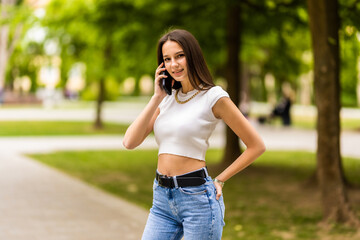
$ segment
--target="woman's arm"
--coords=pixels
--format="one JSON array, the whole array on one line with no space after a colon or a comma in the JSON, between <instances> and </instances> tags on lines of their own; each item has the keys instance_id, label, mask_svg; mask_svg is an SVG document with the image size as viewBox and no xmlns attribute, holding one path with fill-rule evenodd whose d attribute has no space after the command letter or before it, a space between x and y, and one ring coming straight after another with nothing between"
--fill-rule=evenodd
<instances>
[{"instance_id":1,"label":"woman's arm","mask_svg":"<svg viewBox=\"0 0 360 240\"><path fill-rule=\"evenodd\" d=\"M129 149L133 149L141 144L144 140L150 133L153 129L153 126L156 119L160 112L158 107L161 102L166 95L165 90L161 89L159 84L161 79L167 76L159 74L166 68L162 68L163 63L157 67L155 75L155 79L154 86L155 84L154 94L145 108L132 124L130 125L125 134L123 140L123 144L125 148Z\"/></svg>"},{"instance_id":2,"label":"woman's arm","mask_svg":"<svg viewBox=\"0 0 360 240\"><path fill-rule=\"evenodd\" d=\"M123 144L125 148L129 149L133 149L140 145L153 129L153 126L156 119L160 112L158 106L162 100L161 98L157 98L153 96L145 108L132 124L128 128L124 136L123 140Z\"/></svg>"},{"instance_id":3,"label":"woman's arm","mask_svg":"<svg viewBox=\"0 0 360 240\"><path fill-rule=\"evenodd\" d=\"M213 112L216 118L220 118L225 122L244 143L247 147L245 151L229 166L220 174L215 178L223 182L224 182L248 166L266 150L265 146L260 136L249 122L243 115L237 107L231 100L230 98L224 97L217 101L213 108ZM217 190L217 199L221 196L222 192L221 184L214 182Z\"/></svg>"}]
</instances>

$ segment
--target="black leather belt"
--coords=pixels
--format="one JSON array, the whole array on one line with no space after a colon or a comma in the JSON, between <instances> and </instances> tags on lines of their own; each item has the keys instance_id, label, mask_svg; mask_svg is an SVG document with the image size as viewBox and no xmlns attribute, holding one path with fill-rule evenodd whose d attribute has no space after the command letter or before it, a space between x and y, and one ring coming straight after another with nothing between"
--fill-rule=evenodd
<instances>
[{"instance_id":1,"label":"black leather belt","mask_svg":"<svg viewBox=\"0 0 360 240\"><path fill-rule=\"evenodd\" d=\"M207 169L204 167L202 169L182 175L175 176L171 177L164 175L162 175L157 172L156 173L156 179L158 183L160 186L170 188L181 187L198 186L203 184L206 182L205 178L208 177Z\"/></svg>"}]
</instances>

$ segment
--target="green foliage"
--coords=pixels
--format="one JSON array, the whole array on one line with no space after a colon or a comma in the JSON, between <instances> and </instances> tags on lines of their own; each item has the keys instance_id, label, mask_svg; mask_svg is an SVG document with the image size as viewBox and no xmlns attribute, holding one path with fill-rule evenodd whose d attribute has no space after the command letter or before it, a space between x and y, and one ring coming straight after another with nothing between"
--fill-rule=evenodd
<instances>
[{"instance_id":1,"label":"green foliage","mask_svg":"<svg viewBox=\"0 0 360 240\"><path fill-rule=\"evenodd\" d=\"M110 77L105 81L105 85L106 93L105 100L112 101L117 100L119 95L119 88L120 88L119 84L116 80L116 79ZM85 89L81 92L81 98L86 101L87 100L93 101L97 99L98 89L98 83L94 82L88 84Z\"/></svg>"},{"instance_id":2,"label":"green foliage","mask_svg":"<svg viewBox=\"0 0 360 240\"><path fill-rule=\"evenodd\" d=\"M37 75L39 70L41 66L41 59L44 54L43 45L44 44L33 41L27 41L25 38L15 49L11 58L9 62L9 70L7 73L7 83L11 87L16 77L29 76L31 83L31 87L30 91L33 92L37 89Z\"/></svg>"},{"instance_id":3,"label":"green foliage","mask_svg":"<svg viewBox=\"0 0 360 240\"><path fill-rule=\"evenodd\" d=\"M34 26L36 19L32 14L31 9L26 5L21 2L23 1L19 1L13 6L3 6L3 4L0 4L0 9L7 12L6 18L0 18L0 27L8 26L9 30L8 43L7 50L9 50L11 45L13 48L13 52L9 52L10 54L8 62L4 62L7 66L6 70L6 79L5 84L11 88L14 80L17 77L27 75L31 77L31 80L36 81L34 76L35 72L34 65L31 65L31 61L35 55L27 56L28 47L31 43L26 39L25 34L30 28Z\"/></svg>"},{"instance_id":4,"label":"green foliage","mask_svg":"<svg viewBox=\"0 0 360 240\"><path fill-rule=\"evenodd\" d=\"M277 93L281 95L281 84L284 82L290 82L295 87L298 83L298 77L301 73L308 72L311 67L309 63L303 62L302 57L303 52L310 49L310 38L308 30L306 7L304 1L266 1L264 4L259 1L250 1L244 3L243 10L243 27L244 29L242 47L242 58L252 77L251 81L258 84L252 84L252 92L256 100L265 100L264 95L259 95L258 92L264 92L263 88L264 84L259 83L264 80L265 74L270 73L275 77Z\"/></svg>"},{"instance_id":5,"label":"green foliage","mask_svg":"<svg viewBox=\"0 0 360 240\"><path fill-rule=\"evenodd\" d=\"M360 14L359 16L360 10L360 2L356 0L338 0L340 6L339 9L339 13L343 27L348 26L355 26L359 31L360 27Z\"/></svg>"},{"instance_id":6,"label":"green foliage","mask_svg":"<svg viewBox=\"0 0 360 240\"><path fill-rule=\"evenodd\" d=\"M360 53L359 41L356 36L355 27L351 26L347 26L341 33L340 36L342 41L340 46L341 48L341 76L341 100L343 106L353 107L357 107L357 100L356 92L359 75L357 68L358 62L360 59L359 51Z\"/></svg>"},{"instance_id":7,"label":"green foliage","mask_svg":"<svg viewBox=\"0 0 360 240\"><path fill-rule=\"evenodd\" d=\"M360 28L360 2L353 0L348 1L346 0L339 0L340 10L339 8L339 13L341 20L340 42L341 72L341 102L343 106L357 107L357 100L356 92L357 84L359 80L359 73L357 67L357 65L360 60L360 53L359 48L360 42L356 36L359 32Z\"/></svg>"},{"instance_id":8,"label":"green foliage","mask_svg":"<svg viewBox=\"0 0 360 240\"><path fill-rule=\"evenodd\" d=\"M218 51L212 51L217 48L221 49L218 41L223 35L220 30L212 31L216 25L215 29L221 29L219 18L223 18L225 14L219 14L222 5L216 1L212 1L210 5L208 1L184 1L180 3L175 1L168 1L160 3L156 1L128 1L124 0L108 1L95 0L90 2L81 0L73 1L64 1L54 0L48 7L44 25L48 26L50 30L49 37L58 39L62 47L62 58L66 64L64 74L74 61L84 61L87 66L87 78L89 82L96 81L102 76L111 76L120 81L131 75L137 79L144 74L152 75L156 66L156 42L165 29L173 26L186 28L193 32L205 48L205 52L210 56L211 62L218 62Z\"/></svg>"},{"instance_id":9,"label":"green foliage","mask_svg":"<svg viewBox=\"0 0 360 240\"><path fill-rule=\"evenodd\" d=\"M85 62L87 66L87 78L88 82L97 82L101 77L116 79L120 81L129 76L139 77L150 70L153 70L156 64L150 64L155 57L154 52L149 53L149 49L153 50L150 45L154 46L155 42L149 42L152 38L146 35L150 33L154 34L154 30L150 31L150 24L146 25L147 17L145 2L120 0L116 1L86 1L82 0L72 1L63 1L53 0L47 10L47 16L43 23L51 29L50 38L58 38L62 48L62 58L65 59L67 69L61 72L67 72L72 64L77 61Z\"/></svg>"},{"instance_id":10,"label":"green foliage","mask_svg":"<svg viewBox=\"0 0 360 240\"><path fill-rule=\"evenodd\" d=\"M265 94L263 80L265 74L272 73L275 77L278 94L282 82L287 81L297 88L299 75L310 71L312 67L311 62L307 62L302 59L305 51L309 52L311 48L308 27L308 19L305 1L293 0L269 0L265 1L255 0L246 1L186 0L180 2L173 0L114 0L110 1L102 0L52 0L46 8L46 15L41 24L46 28L47 40L56 40L61 48L60 54L62 61L61 67L62 87L66 83L67 75L73 64L80 61L85 63L87 67L87 83L97 82L102 77L115 79L119 82L130 76L134 77L138 81L140 77L145 74L153 75L156 67L156 47L158 38L169 28L184 28L193 33L200 43L211 71L216 78L225 76L224 69L226 58L227 45L226 40L226 25L227 9L230 4L240 4L241 32L241 61L250 74L253 95L256 100L265 100ZM353 36L343 36L342 51L342 65L343 101L345 105L354 106L355 96L356 71L354 65L358 56L358 44ZM359 30L359 11L360 5L355 1L340 0L340 14L342 18L342 30L349 26ZM13 62L23 72L33 76L35 72L34 68L25 69L28 62L32 66L31 60L43 51L42 43L30 44L17 50L19 54L34 51L38 53L26 57L22 56Z\"/></svg>"}]
</instances>

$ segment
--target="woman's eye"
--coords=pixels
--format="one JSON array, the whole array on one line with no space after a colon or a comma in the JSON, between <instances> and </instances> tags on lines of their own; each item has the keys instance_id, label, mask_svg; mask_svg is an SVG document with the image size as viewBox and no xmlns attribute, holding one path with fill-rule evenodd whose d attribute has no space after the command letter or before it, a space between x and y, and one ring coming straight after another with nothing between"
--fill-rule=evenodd
<instances>
[{"instance_id":1,"label":"woman's eye","mask_svg":"<svg viewBox=\"0 0 360 240\"><path fill-rule=\"evenodd\" d=\"M164 61L167 62L171 60L169 58L165 58Z\"/></svg>"},{"instance_id":2,"label":"woman's eye","mask_svg":"<svg viewBox=\"0 0 360 240\"><path fill-rule=\"evenodd\" d=\"M183 54L179 54L178 56L177 54L177 58L180 58L186 56Z\"/></svg>"}]
</instances>

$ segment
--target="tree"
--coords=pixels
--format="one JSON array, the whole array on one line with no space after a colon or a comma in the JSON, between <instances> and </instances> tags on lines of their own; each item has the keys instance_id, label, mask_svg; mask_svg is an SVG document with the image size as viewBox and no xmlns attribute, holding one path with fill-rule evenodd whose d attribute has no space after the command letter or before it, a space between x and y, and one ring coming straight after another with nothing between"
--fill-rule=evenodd
<instances>
[{"instance_id":1,"label":"tree","mask_svg":"<svg viewBox=\"0 0 360 240\"><path fill-rule=\"evenodd\" d=\"M317 177L321 191L323 206L323 216L325 222L346 222L360 227L360 223L351 209L345 187L341 164L340 143L340 91L339 68L340 63L339 50L339 35L340 21L338 13L338 4L337 0L308 0L309 23L311 34L314 58L315 100L318 112L317 125L318 140L317 143Z\"/></svg>"},{"instance_id":2,"label":"tree","mask_svg":"<svg viewBox=\"0 0 360 240\"><path fill-rule=\"evenodd\" d=\"M77 61L85 62L87 68L86 73L88 82L97 84L96 113L94 124L94 128L102 128L102 106L107 96L106 87L108 79L113 78L118 79L122 79L130 75L137 77L146 64L139 64L135 59L142 59L138 57L143 41L137 39L143 29L141 24L136 21L137 16L143 16L136 11L142 11L142 7L137 5L133 2L123 0L111 1L85 1L81 0L71 1L60 1L54 0L47 6L47 14L44 20L44 24L50 29L48 37L51 39L57 39L62 49L61 54L63 59L70 63ZM71 64L66 64L68 69ZM138 69L134 68L135 65Z\"/></svg>"},{"instance_id":3,"label":"tree","mask_svg":"<svg viewBox=\"0 0 360 240\"><path fill-rule=\"evenodd\" d=\"M4 88L6 72L8 61L14 50L15 46L19 39L21 35L23 28L23 24L19 20L18 14L16 17L16 8L18 4L16 0L1 0L0 3L0 104L2 101L2 96Z\"/></svg>"},{"instance_id":4,"label":"tree","mask_svg":"<svg viewBox=\"0 0 360 240\"><path fill-rule=\"evenodd\" d=\"M225 68L227 73L226 78L229 86L227 90L231 98L235 104L239 104L241 91L240 90L240 60L239 62L240 51L241 43L240 45L241 33L241 18L240 14L241 10L239 4L229 4L227 10L227 23L226 27L227 39L227 63ZM240 155L241 151L238 137L227 125L226 130L226 143L222 162L227 165L233 161L236 157Z\"/></svg>"}]
</instances>

